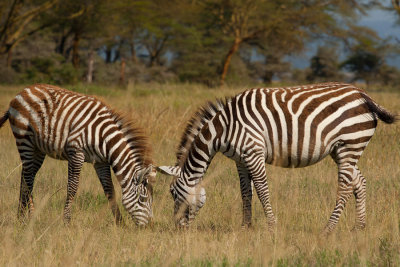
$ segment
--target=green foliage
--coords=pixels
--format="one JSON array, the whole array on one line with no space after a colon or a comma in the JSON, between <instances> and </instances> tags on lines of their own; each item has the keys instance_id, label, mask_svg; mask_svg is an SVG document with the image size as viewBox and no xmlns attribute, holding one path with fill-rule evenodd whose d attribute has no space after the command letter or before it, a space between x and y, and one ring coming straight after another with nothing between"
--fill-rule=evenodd
<instances>
[{"instance_id":1,"label":"green foliage","mask_svg":"<svg viewBox=\"0 0 400 267\"><path fill-rule=\"evenodd\" d=\"M218 73L217 69L219 68L220 60L216 58L211 57L212 54L199 53L195 53L191 54L189 53L181 55L181 60L173 65L173 69L178 76L180 81L187 82L202 83L212 87L218 84Z\"/></svg>"},{"instance_id":2,"label":"green foliage","mask_svg":"<svg viewBox=\"0 0 400 267\"><path fill-rule=\"evenodd\" d=\"M26 83L51 83L59 85L64 84L74 84L78 82L79 78L79 71L74 68L71 63L64 63L57 60L60 60L59 56L42 58L44 57L34 57L28 61L28 67L25 69L19 69L22 77L22 81Z\"/></svg>"},{"instance_id":3,"label":"green foliage","mask_svg":"<svg viewBox=\"0 0 400 267\"><path fill-rule=\"evenodd\" d=\"M311 58L310 67L310 71L307 76L307 80L311 82L315 82L334 81L342 80L342 77L339 72L339 68L338 55L336 49L333 47L319 47L316 55Z\"/></svg>"},{"instance_id":4,"label":"green foliage","mask_svg":"<svg viewBox=\"0 0 400 267\"><path fill-rule=\"evenodd\" d=\"M20 77L20 76L13 68L7 67L3 65L0 65L0 84L17 84L21 82Z\"/></svg>"},{"instance_id":5,"label":"green foliage","mask_svg":"<svg viewBox=\"0 0 400 267\"><path fill-rule=\"evenodd\" d=\"M357 80L359 79L363 80L368 84L376 79L376 77L380 69L384 62L384 58L381 49L369 43L360 46L356 46L353 52L349 56L341 65L342 68L351 72L354 74L353 80Z\"/></svg>"},{"instance_id":6,"label":"green foliage","mask_svg":"<svg viewBox=\"0 0 400 267\"><path fill-rule=\"evenodd\" d=\"M348 70L351 71L356 72L362 75L366 73L370 73L376 71L382 63L382 61L380 57L376 54L374 54L370 52L362 50L357 50L343 63L343 67Z\"/></svg>"},{"instance_id":7,"label":"green foliage","mask_svg":"<svg viewBox=\"0 0 400 267\"><path fill-rule=\"evenodd\" d=\"M392 66L386 65L388 64L384 64L379 68L378 75L378 81L382 84L386 86L390 86L393 87L398 85L399 83L400 85L400 70L397 68Z\"/></svg>"},{"instance_id":8,"label":"green foliage","mask_svg":"<svg viewBox=\"0 0 400 267\"><path fill-rule=\"evenodd\" d=\"M59 84L74 84L86 78L91 82L124 85L140 82L165 82L178 81L201 83L213 87L225 81L232 84L255 82L270 83L277 78L283 81L290 75L291 65L284 60L290 55L303 53L311 41L317 40L324 45L330 42L344 44L345 50L353 52L343 66L346 70L353 73L356 79L371 81L379 80L388 85L395 83L396 70L385 67L385 59L388 54L375 52L372 48L385 41L380 40L376 33L370 29L357 24L357 19L372 6L364 1L354 0L303 1L261 0L173 0L169 1L157 0L89 0L85 1L31 0L27 1L4 1L0 6L0 55L4 69L0 75L0 82L6 83L19 82L47 82ZM310 69L305 73L298 72L291 76L299 82L337 80L344 79L336 69L338 52L321 48L312 60ZM121 79L120 61L126 62L125 79ZM88 64L94 53L95 64ZM379 52L386 50L381 47Z\"/></svg>"}]
</instances>

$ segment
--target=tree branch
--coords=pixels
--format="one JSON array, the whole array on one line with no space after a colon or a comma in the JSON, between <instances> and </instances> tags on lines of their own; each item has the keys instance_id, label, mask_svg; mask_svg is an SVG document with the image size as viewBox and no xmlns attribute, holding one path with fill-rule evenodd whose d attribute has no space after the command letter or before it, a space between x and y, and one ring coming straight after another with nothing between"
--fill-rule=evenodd
<instances>
[{"instance_id":1,"label":"tree branch","mask_svg":"<svg viewBox=\"0 0 400 267\"><path fill-rule=\"evenodd\" d=\"M400 0L392 0L392 4L396 12L400 15Z\"/></svg>"}]
</instances>

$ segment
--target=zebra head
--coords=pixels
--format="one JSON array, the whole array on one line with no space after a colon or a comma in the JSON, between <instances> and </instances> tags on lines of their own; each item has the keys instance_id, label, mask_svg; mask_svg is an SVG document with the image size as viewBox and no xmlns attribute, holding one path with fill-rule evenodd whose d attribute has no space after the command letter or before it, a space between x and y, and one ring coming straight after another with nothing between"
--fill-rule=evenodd
<instances>
[{"instance_id":1,"label":"zebra head","mask_svg":"<svg viewBox=\"0 0 400 267\"><path fill-rule=\"evenodd\" d=\"M198 185L191 187L187 185L182 177L182 172L180 166L161 166L156 169L164 174L169 175L175 177L170 185L170 191L172 196L174 200L174 214L175 222L178 227L188 227L205 203L206 199L206 193L204 187Z\"/></svg>"},{"instance_id":2,"label":"zebra head","mask_svg":"<svg viewBox=\"0 0 400 267\"><path fill-rule=\"evenodd\" d=\"M156 173L155 168L154 170L150 164L147 168L140 170L136 176L133 180L132 186L126 192L122 191L122 203L134 221L138 226L144 226L148 224L152 219L153 215L152 208L152 194L153 192L152 183L154 180Z\"/></svg>"}]
</instances>

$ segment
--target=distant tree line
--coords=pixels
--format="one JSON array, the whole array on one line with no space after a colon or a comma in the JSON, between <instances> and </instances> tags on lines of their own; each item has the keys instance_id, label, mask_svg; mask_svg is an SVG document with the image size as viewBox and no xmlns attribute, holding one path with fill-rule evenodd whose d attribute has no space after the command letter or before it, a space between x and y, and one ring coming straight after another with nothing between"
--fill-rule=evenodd
<instances>
[{"instance_id":1,"label":"distant tree line","mask_svg":"<svg viewBox=\"0 0 400 267\"><path fill-rule=\"evenodd\" d=\"M0 83L47 82L60 84L80 82L118 83L156 81L161 82L176 81L204 83L210 86L216 86L228 83L271 83L273 79L316 82L331 80L362 80L367 83L378 82L387 84L399 82L399 70L386 64L386 58L399 52L390 40L383 40L371 29L357 25L357 21L372 7L380 5L378 1L348 0L179 0L66 0L2 0L0 6ZM301 54L311 44L320 46L306 69L296 70L288 62L288 57ZM391 12L399 12L399 1L392 0Z\"/></svg>"}]
</instances>

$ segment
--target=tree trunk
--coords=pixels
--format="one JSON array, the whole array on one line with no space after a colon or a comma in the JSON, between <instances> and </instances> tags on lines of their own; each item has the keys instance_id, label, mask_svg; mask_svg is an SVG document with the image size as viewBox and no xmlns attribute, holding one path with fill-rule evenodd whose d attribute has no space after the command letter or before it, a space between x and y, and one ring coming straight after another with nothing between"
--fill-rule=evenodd
<instances>
[{"instance_id":1,"label":"tree trunk","mask_svg":"<svg viewBox=\"0 0 400 267\"><path fill-rule=\"evenodd\" d=\"M92 83L93 79L94 64L94 60L93 51L91 48L89 53L88 60L88 70L86 78L87 78L87 83Z\"/></svg>"},{"instance_id":2,"label":"tree trunk","mask_svg":"<svg viewBox=\"0 0 400 267\"><path fill-rule=\"evenodd\" d=\"M392 0L392 4L396 12L400 15L400 1L398 0Z\"/></svg>"},{"instance_id":3,"label":"tree trunk","mask_svg":"<svg viewBox=\"0 0 400 267\"><path fill-rule=\"evenodd\" d=\"M122 58L121 61L120 77L119 81L121 83L119 84L124 84L125 80L125 69L126 63L124 58Z\"/></svg>"},{"instance_id":4,"label":"tree trunk","mask_svg":"<svg viewBox=\"0 0 400 267\"><path fill-rule=\"evenodd\" d=\"M220 86L224 86L226 77L229 67L232 57L237 51L242 41L241 39L237 38L235 38L234 42L226 56L223 63L223 67L220 79Z\"/></svg>"},{"instance_id":5,"label":"tree trunk","mask_svg":"<svg viewBox=\"0 0 400 267\"><path fill-rule=\"evenodd\" d=\"M274 73L271 71L266 71L263 78L264 82L264 83L269 84L273 83L272 82L272 80Z\"/></svg>"},{"instance_id":6,"label":"tree trunk","mask_svg":"<svg viewBox=\"0 0 400 267\"><path fill-rule=\"evenodd\" d=\"M75 68L78 68L79 66L80 60L79 55L79 51L80 33L78 32L76 32L74 36L73 43L72 59L72 63Z\"/></svg>"},{"instance_id":7,"label":"tree trunk","mask_svg":"<svg viewBox=\"0 0 400 267\"><path fill-rule=\"evenodd\" d=\"M7 68L11 68L12 58L13 46L11 46L8 51L7 55L7 59L6 64Z\"/></svg>"},{"instance_id":8,"label":"tree trunk","mask_svg":"<svg viewBox=\"0 0 400 267\"><path fill-rule=\"evenodd\" d=\"M63 33L62 33L60 38L59 43L56 47L56 52L64 56L65 57L67 57L66 49L65 48L67 40L70 35L72 31L70 29L66 34L64 30L63 29Z\"/></svg>"},{"instance_id":9,"label":"tree trunk","mask_svg":"<svg viewBox=\"0 0 400 267\"><path fill-rule=\"evenodd\" d=\"M107 63L111 63L112 57L111 59L112 54L112 50L110 46L107 45L106 47L105 56L106 54L105 62Z\"/></svg>"}]
</instances>

